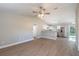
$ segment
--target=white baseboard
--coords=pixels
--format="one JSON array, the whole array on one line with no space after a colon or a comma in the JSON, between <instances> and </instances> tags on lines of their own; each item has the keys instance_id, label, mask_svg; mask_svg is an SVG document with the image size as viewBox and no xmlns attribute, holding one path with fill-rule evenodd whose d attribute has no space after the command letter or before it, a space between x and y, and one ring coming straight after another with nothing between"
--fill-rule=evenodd
<instances>
[{"instance_id":1,"label":"white baseboard","mask_svg":"<svg viewBox=\"0 0 79 59\"><path fill-rule=\"evenodd\" d=\"M0 45L0 49L6 48L9 47L20 44L30 41L34 40L32 39L34 38L30 39L24 41L12 43L7 45L1 46Z\"/></svg>"}]
</instances>

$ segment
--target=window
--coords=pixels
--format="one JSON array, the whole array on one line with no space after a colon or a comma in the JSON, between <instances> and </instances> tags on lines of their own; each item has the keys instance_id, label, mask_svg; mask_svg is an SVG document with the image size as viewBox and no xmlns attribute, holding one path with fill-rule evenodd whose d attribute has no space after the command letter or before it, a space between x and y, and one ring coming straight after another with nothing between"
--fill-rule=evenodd
<instances>
[{"instance_id":1,"label":"window","mask_svg":"<svg viewBox=\"0 0 79 59\"><path fill-rule=\"evenodd\" d=\"M75 42L76 40L76 31L75 26L70 26L69 36L69 40Z\"/></svg>"},{"instance_id":2,"label":"window","mask_svg":"<svg viewBox=\"0 0 79 59\"><path fill-rule=\"evenodd\" d=\"M76 31L74 26L70 26L70 36L76 36Z\"/></svg>"}]
</instances>

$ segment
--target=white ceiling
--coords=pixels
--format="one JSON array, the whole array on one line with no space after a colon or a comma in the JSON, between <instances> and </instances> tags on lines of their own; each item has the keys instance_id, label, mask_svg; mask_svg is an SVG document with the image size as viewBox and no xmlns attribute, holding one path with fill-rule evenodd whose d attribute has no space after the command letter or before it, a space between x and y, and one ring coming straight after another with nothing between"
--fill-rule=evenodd
<instances>
[{"instance_id":1,"label":"white ceiling","mask_svg":"<svg viewBox=\"0 0 79 59\"><path fill-rule=\"evenodd\" d=\"M76 11L76 4L70 4L72 3L68 4L64 3L66 4L50 4L49 3L50 7L48 5L48 7L50 10L51 14L44 18L47 23L52 24L57 23L55 24L60 23L66 23L64 24L68 23L66 24L70 23L69 24L73 23L74 24L75 23ZM52 10L56 7L58 7L58 9L56 10ZM50 20L50 21L49 22L49 20Z\"/></svg>"},{"instance_id":2,"label":"white ceiling","mask_svg":"<svg viewBox=\"0 0 79 59\"><path fill-rule=\"evenodd\" d=\"M34 10L38 7L41 6L45 7L50 13L50 15L48 15L43 19L48 23L52 24L63 23L75 23L75 16L76 8L76 4L70 3L48 3L50 4L44 3L8 3L10 4L7 3L5 4L0 4L0 11L5 12L6 12L6 11L11 13L15 13L26 16L33 16L35 15L31 12ZM54 10L55 7L59 8L56 10Z\"/></svg>"},{"instance_id":3,"label":"white ceiling","mask_svg":"<svg viewBox=\"0 0 79 59\"><path fill-rule=\"evenodd\" d=\"M36 3L3 3L5 4L0 4L0 10L3 12L7 12L6 11L8 12L20 14L26 16L34 16L32 11L36 8L40 6L42 4L38 3L40 4ZM2 9L3 10L1 10L1 9Z\"/></svg>"}]
</instances>

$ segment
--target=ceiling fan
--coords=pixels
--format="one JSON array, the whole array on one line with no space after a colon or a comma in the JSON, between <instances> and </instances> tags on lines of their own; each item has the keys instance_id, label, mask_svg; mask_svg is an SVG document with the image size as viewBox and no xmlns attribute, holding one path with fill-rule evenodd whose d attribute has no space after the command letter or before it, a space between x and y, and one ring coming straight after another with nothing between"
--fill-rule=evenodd
<instances>
[{"instance_id":1,"label":"ceiling fan","mask_svg":"<svg viewBox=\"0 0 79 59\"><path fill-rule=\"evenodd\" d=\"M47 10L46 9L41 6L38 8L38 10L32 12L38 16L44 17L45 15L49 15L51 13L47 12Z\"/></svg>"}]
</instances>

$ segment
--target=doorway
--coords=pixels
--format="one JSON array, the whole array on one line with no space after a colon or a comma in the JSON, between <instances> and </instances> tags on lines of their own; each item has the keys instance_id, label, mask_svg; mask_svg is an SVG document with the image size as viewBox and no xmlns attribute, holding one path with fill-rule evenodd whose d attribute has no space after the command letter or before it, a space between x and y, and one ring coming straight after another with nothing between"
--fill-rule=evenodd
<instances>
[{"instance_id":1,"label":"doorway","mask_svg":"<svg viewBox=\"0 0 79 59\"><path fill-rule=\"evenodd\" d=\"M75 25L71 25L70 27L69 25L69 39L70 41L74 41L75 43L76 39L76 26Z\"/></svg>"}]
</instances>

